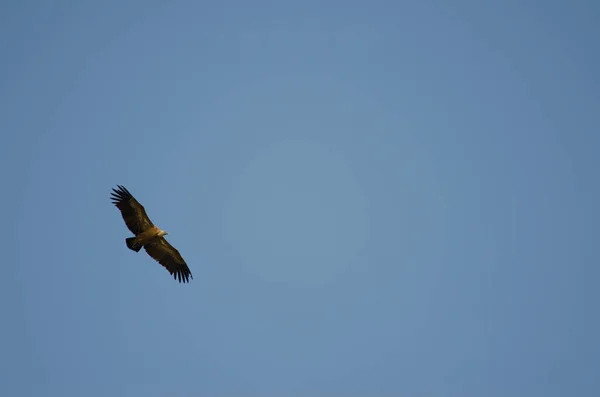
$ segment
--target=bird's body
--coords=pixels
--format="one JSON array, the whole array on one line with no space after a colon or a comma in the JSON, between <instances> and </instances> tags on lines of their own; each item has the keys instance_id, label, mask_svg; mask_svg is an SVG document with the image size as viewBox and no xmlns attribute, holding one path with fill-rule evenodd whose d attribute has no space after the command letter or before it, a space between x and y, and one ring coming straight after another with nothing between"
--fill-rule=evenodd
<instances>
[{"instance_id":1,"label":"bird's body","mask_svg":"<svg viewBox=\"0 0 600 397\"><path fill-rule=\"evenodd\" d=\"M137 252L143 247L162 237L168 233L156 226L153 226L143 231L135 237L130 238L126 239L127 246L131 249Z\"/></svg>"},{"instance_id":2,"label":"bird's body","mask_svg":"<svg viewBox=\"0 0 600 397\"><path fill-rule=\"evenodd\" d=\"M182 256L164 237L168 233L153 224L146 213L144 208L131 194L125 187L118 185L118 189L113 189L112 197L113 203L120 211L127 227L135 236L125 239L128 248L138 253L143 247L147 253L169 271L169 273L181 282L189 282L189 278L193 278L191 272Z\"/></svg>"}]
</instances>

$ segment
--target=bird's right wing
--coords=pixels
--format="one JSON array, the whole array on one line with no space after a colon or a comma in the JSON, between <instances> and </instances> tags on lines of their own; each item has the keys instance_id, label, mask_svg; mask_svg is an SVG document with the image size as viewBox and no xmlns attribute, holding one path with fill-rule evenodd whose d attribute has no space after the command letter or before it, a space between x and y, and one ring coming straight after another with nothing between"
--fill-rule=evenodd
<instances>
[{"instance_id":1,"label":"bird's right wing","mask_svg":"<svg viewBox=\"0 0 600 397\"><path fill-rule=\"evenodd\" d=\"M113 203L120 211L127 227L136 236L154 226L147 214L144 208L131 194L126 188L118 184L118 189L113 189L113 193L111 193L111 198Z\"/></svg>"}]
</instances>

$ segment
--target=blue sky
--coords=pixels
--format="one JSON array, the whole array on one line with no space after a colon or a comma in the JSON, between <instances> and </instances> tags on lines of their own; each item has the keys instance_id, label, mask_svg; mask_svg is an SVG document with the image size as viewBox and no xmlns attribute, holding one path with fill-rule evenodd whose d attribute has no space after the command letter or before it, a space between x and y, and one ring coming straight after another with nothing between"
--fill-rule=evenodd
<instances>
[{"instance_id":1,"label":"blue sky","mask_svg":"<svg viewBox=\"0 0 600 397\"><path fill-rule=\"evenodd\" d=\"M358 1L246 2L239 0L216 2L79 2L5 1L0 8L0 112L3 227L3 274L0 280L0 394L7 396L474 396L600 396L599 256L598 251L600 142L599 5L591 1ZM195 279L189 284L180 284L143 252L128 251L123 240L130 235L108 196L117 183L128 187L187 260Z\"/></svg>"}]
</instances>

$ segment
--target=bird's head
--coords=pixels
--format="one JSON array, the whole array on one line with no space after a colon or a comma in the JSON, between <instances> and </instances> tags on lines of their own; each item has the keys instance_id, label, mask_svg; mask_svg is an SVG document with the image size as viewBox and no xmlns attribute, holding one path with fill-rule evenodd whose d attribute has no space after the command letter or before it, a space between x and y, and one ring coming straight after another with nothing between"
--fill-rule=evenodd
<instances>
[{"instance_id":1,"label":"bird's head","mask_svg":"<svg viewBox=\"0 0 600 397\"><path fill-rule=\"evenodd\" d=\"M160 230L159 235L159 237L161 237L165 236L169 234L168 232L164 230Z\"/></svg>"}]
</instances>

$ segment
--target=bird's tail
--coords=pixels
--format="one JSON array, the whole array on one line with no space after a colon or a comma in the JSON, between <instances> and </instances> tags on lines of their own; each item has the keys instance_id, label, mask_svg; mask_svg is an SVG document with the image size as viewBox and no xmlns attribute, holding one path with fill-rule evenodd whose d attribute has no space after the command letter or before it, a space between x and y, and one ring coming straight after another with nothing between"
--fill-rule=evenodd
<instances>
[{"instance_id":1,"label":"bird's tail","mask_svg":"<svg viewBox=\"0 0 600 397\"><path fill-rule=\"evenodd\" d=\"M126 244L128 248L136 252L139 252L142 247L142 245L138 243L137 242L135 237L130 237L132 238L126 238Z\"/></svg>"}]
</instances>

